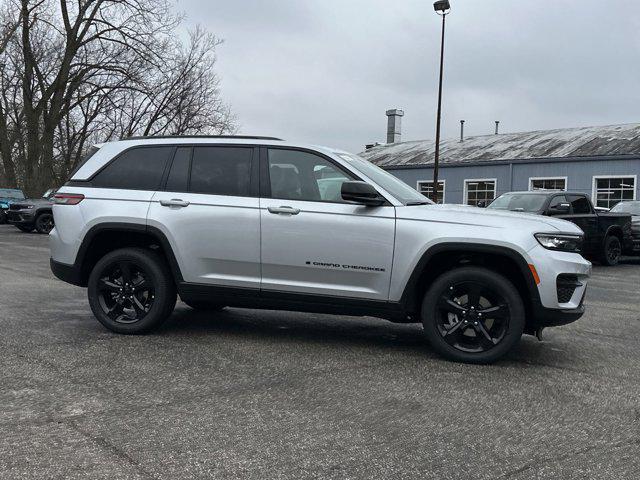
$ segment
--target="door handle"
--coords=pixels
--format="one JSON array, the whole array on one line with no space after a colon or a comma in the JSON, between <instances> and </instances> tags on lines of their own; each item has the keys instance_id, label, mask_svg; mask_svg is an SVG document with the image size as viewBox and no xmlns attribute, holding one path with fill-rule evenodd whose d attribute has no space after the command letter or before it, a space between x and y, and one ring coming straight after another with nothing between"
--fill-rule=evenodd
<instances>
[{"instance_id":1,"label":"door handle","mask_svg":"<svg viewBox=\"0 0 640 480\"><path fill-rule=\"evenodd\" d=\"M281 214L296 215L300 213L300 209L295 208L287 206L283 206L279 207L268 207L268 211L273 214Z\"/></svg>"},{"instance_id":2,"label":"door handle","mask_svg":"<svg viewBox=\"0 0 640 480\"><path fill-rule=\"evenodd\" d=\"M168 207L187 207L190 203L189 201L185 201L180 199L173 199L169 200L160 200L160 204L163 206Z\"/></svg>"}]
</instances>

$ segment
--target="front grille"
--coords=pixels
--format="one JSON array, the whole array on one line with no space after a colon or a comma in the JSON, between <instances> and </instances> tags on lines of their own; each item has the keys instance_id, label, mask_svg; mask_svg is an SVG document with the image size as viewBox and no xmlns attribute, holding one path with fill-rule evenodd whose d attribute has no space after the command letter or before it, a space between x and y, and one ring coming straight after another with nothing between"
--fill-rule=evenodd
<instances>
[{"instance_id":1,"label":"front grille","mask_svg":"<svg viewBox=\"0 0 640 480\"><path fill-rule=\"evenodd\" d=\"M10 204L10 210L21 210L25 208L25 206L21 204L17 204L13 203L14 204Z\"/></svg>"},{"instance_id":2,"label":"front grille","mask_svg":"<svg viewBox=\"0 0 640 480\"><path fill-rule=\"evenodd\" d=\"M572 274L562 274L557 277L557 291L558 303L566 303L570 302L573 295L577 287L582 285L578 280L577 276Z\"/></svg>"}]
</instances>

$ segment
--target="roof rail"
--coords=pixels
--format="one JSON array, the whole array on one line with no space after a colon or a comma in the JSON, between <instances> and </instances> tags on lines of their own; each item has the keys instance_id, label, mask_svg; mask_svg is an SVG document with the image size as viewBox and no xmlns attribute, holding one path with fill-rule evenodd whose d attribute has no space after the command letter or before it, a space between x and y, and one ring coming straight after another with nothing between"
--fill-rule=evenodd
<instances>
[{"instance_id":1,"label":"roof rail","mask_svg":"<svg viewBox=\"0 0 640 480\"><path fill-rule=\"evenodd\" d=\"M265 136L237 135L164 135L156 136L150 135L152 136L136 136L124 137L119 140L128 140L151 139L162 139L185 138L204 138L235 139L260 140L266 140L283 141L283 139L275 137Z\"/></svg>"}]
</instances>

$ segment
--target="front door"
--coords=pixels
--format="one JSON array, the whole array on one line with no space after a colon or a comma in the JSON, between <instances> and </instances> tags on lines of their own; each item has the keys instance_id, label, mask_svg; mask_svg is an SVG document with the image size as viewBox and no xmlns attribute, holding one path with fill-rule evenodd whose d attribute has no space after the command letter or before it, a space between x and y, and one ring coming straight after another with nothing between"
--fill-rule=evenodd
<instances>
[{"instance_id":1,"label":"front door","mask_svg":"<svg viewBox=\"0 0 640 480\"><path fill-rule=\"evenodd\" d=\"M257 194L257 148L237 145L195 146L177 147L163 190L156 192L152 200L148 215L148 224L163 231L171 244L185 282L228 287L260 289L260 225L259 202Z\"/></svg>"},{"instance_id":2,"label":"front door","mask_svg":"<svg viewBox=\"0 0 640 480\"><path fill-rule=\"evenodd\" d=\"M260 212L262 236L261 240L262 290L382 300L388 300L393 255L395 228L395 208L391 206L369 207L344 203L340 194L342 182L356 178L332 160L317 153L304 150L264 147L261 152L261 185Z\"/></svg>"}]
</instances>

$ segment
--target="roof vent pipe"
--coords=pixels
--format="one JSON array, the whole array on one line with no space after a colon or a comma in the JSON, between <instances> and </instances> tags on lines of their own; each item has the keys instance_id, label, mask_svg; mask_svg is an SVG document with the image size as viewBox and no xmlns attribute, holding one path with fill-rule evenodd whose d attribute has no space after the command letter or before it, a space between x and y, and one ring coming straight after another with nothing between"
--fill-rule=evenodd
<instances>
[{"instance_id":1,"label":"roof vent pipe","mask_svg":"<svg viewBox=\"0 0 640 480\"><path fill-rule=\"evenodd\" d=\"M460 142L463 142L464 140L464 126L465 120L460 120Z\"/></svg>"},{"instance_id":2,"label":"roof vent pipe","mask_svg":"<svg viewBox=\"0 0 640 480\"><path fill-rule=\"evenodd\" d=\"M385 111L388 118L387 127L387 143L396 143L401 141L401 128L402 116L404 116L404 111L400 109L392 109Z\"/></svg>"},{"instance_id":3,"label":"roof vent pipe","mask_svg":"<svg viewBox=\"0 0 640 480\"><path fill-rule=\"evenodd\" d=\"M500 121L495 121L495 134L497 135L499 132L499 125Z\"/></svg>"}]
</instances>

